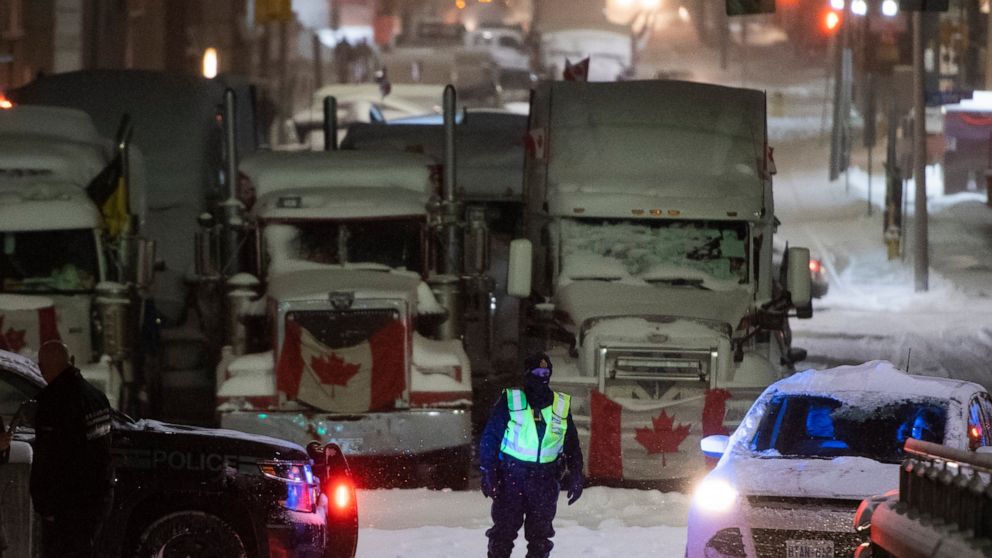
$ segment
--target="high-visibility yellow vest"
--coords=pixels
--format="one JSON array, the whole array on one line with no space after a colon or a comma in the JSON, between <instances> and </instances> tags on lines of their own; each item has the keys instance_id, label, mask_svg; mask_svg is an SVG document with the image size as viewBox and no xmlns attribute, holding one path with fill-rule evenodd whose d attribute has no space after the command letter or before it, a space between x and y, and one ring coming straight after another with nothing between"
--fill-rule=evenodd
<instances>
[{"instance_id":1,"label":"high-visibility yellow vest","mask_svg":"<svg viewBox=\"0 0 992 558\"><path fill-rule=\"evenodd\" d=\"M552 405L539 410L546 425L544 436L539 440L537 427L532 408L528 404L523 390L515 389L507 389L506 394L510 418L501 445L501 452L522 461L536 463L553 463L563 451L571 396L554 391Z\"/></svg>"}]
</instances>

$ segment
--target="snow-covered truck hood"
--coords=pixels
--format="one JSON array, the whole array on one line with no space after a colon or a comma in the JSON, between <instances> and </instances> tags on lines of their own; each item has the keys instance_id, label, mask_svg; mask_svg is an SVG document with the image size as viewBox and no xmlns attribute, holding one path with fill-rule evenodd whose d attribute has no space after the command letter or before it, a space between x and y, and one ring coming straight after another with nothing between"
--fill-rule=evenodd
<instances>
[{"instance_id":1,"label":"snow-covered truck hood","mask_svg":"<svg viewBox=\"0 0 992 558\"><path fill-rule=\"evenodd\" d=\"M899 465L883 463L867 458L846 456L829 459L802 459L746 457L732 460L722 472L742 496L776 496L796 498L823 498L860 500L876 494L880 494L897 487Z\"/></svg>"},{"instance_id":2,"label":"snow-covered truck hood","mask_svg":"<svg viewBox=\"0 0 992 558\"><path fill-rule=\"evenodd\" d=\"M560 204L563 215L631 216L631 211L661 211L674 218L769 219L774 215L770 180L763 178L765 139L765 95L761 91L679 81L657 80L610 83L543 82L534 94L530 131L547 133L547 177L549 194L570 192L580 198L581 205L549 196L548 205ZM594 198L585 194L596 194L610 204L616 215L598 212L592 205ZM639 205L629 206L620 198L624 195L634 195ZM629 102L616 103L621 96Z\"/></svg>"},{"instance_id":3,"label":"snow-covered truck hood","mask_svg":"<svg viewBox=\"0 0 992 558\"><path fill-rule=\"evenodd\" d=\"M746 289L736 289L725 291L716 291L687 288L600 282L596 281L577 281L559 288L556 298L556 310L564 313L575 328L580 328L590 320L597 319L641 316L681 318L725 324L734 329L752 305L752 296Z\"/></svg>"}]
</instances>

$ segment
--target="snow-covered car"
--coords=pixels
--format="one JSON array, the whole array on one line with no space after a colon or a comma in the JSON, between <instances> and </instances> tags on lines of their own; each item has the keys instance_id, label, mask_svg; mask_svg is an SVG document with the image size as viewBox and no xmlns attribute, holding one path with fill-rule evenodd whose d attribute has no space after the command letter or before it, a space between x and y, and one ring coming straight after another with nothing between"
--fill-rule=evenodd
<instances>
[{"instance_id":1,"label":"snow-covered car","mask_svg":"<svg viewBox=\"0 0 992 558\"><path fill-rule=\"evenodd\" d=\"M859 365L801 372L772 384L758 398L732 436L708 436L699 443L709 457L721 456L715 468L695 487L688 520L686 558L721 557L761 558L765 557L810 558L850 556L866 537L854 527L853 518L862 499L898 487L898 476L905 440L911 437L966 450L992 443L981 417L992 411L992 399L981 385L963 381L906 374L885 361L874 361Z\"/></svg>"},{"instance_id":2,"label":"snow-covered car","mask_svg":"<svg viewBox=\"0 0 992 558\"><path fill-rule=\"evenodd\" d=\"M357 542L357 504L349 467L337 446L312 444L305 449L294 442L230 431L168 424L149 420L135 420L114 410L112 421L112 450L116 476L113 512L96 542L96 555L103 557L205 556L246 557L278 556L290 558L354 558ZM40 540L28 489L33 453L35 395L46 385L33 361L0 349L0 416L11 417L12 440L8 459L0 463L0 486L6 487L0 503L0 517L4 518L5 548L12 556L36 556Z\"/></svg>"}]
</instances>

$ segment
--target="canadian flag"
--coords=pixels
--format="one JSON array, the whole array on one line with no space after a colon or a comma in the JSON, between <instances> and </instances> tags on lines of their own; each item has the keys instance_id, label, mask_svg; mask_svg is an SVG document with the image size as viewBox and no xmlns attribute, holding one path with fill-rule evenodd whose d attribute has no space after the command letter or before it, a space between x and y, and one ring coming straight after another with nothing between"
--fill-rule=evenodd
<instances>
[{"instance_id":1,"label":"canadian flag","mask_svg":"<svg viewBox=\"0 0 992 558\"><path fill-rule=\"evenodd\" d=\"M563 72L563 79L567 81L584 82L588 81L590 61L590 57L586 57L577 63L573 64L566 58L564 71Z\"/></svg>"},{"instance_id":2,"label":"canadian flag","mask_svg":"<svg viewBox=\"0 0 992 558\"><path fill-rule=\"evenodd\" d=\"M392 320L378 330L366 341L350 347L331 348L321 342L308 330L292 319L286 319L284 340L276 367L277 389L286 394L287 398L299 401L328 412L352 413L392 409L405 390L405 358L404 341L406 334L402 321Z\"/></svg>"},{"instance_id":3,"label":"canadian flag","mask_svg":"<svg viewBox=\"0 0 992 558\"><path fill-rule=\"evenodd\" d=\"M26 350L37 351L41 344L50 340L59 340L60 336L57 327L57 319L53 301L45 297L15 297L11 295L0 295L0 349L20 354Z\"/></svg>"},{"instance_id":4,"label":"canadian flag","mask_svg":"<svg viewBox=\"0 0 992 558\"><path fill-rule=\"evenodd\" d=\"M704 463L704 457L697 447L687 447L686 438L696 439L715 434L728 434L723 424L729 391L721 389L708 389L701 400L687 400L658 411L629 410L599 391L593 391L590 400L591 414L588 468L590 477L609 480L621 480L628 476L624 471L633 466L625 461L625 456L643 462L657 459L662 468L674 464L696 468ZM624 425L634 425L627 428L627 436L633 430L632 440L623 440Z\"/></svg>"}]
</instances>

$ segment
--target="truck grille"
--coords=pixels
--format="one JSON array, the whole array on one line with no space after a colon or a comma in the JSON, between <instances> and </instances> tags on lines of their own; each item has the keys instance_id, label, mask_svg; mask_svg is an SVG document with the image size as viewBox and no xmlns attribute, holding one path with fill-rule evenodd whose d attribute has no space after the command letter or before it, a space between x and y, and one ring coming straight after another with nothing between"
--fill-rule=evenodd
<instances>
[{"instance_id":1,"label":"truck grille","mask_svg":"<svg viewBox=\"0 0 992 558\"><path fill-rule=\"evenodd\" d=\"M699 350L695 351L660 351L656 349L616 348L601 349L607 379L617 380L696 381L707 379L711 370L715 367L716 351Z\"/></svg>"},{"instance_id":2,"label":"truck grille","mask_svg":"<svg viewBox=\"0 0 992 558\"><path fill-rule=\"evenodd\" d=\"M862 541L861 535L853 531L847 532L811 531L803 530L762 529L753 529L752 532L757 558L784 558L787 554L787 540L833 541L834 558L850 558Z\"/></svg>"},{"instance_id":3,"label":"truck grille","mask_svg":"<svg viewBox=\"0 0 992 558\"><path fill-rule=\"evenodd\" d=\"M355 346L370 339L373 335L391 322L400 319L399 310L388 308L386 309L327 310L287 311L285 319L295 321L323 344L332 349Z\"/></svg>"}]
</instances>

